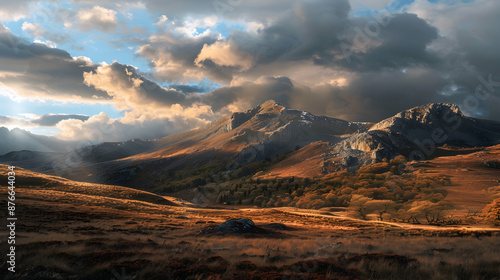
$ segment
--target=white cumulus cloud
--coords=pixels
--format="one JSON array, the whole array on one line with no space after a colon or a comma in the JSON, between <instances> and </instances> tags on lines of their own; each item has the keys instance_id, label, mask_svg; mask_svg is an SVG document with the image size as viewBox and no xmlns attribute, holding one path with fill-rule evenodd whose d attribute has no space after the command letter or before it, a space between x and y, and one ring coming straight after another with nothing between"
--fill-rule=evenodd
<instances>
[{"instance_id":1,"label":"white cumulus cloud","mask_svg":"<svg viewBox=\"0 0 500 280\"><path fill-rule=\"evenodd\" d=\"M87 32L95 29L105 33L111 33L117 30L118 24L116 15L118 15L116 11L99 6L95 6L92 8L86 8L82 9L77 13L76 17L79 22L79 28L83 31Z\"/></svg>"}]
</instances>

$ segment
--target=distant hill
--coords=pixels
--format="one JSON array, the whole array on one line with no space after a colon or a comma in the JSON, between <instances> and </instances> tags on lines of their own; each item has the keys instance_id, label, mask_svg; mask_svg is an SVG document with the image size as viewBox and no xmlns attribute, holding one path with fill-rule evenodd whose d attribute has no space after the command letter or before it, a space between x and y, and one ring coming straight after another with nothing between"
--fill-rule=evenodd
<instances>
[{"instance_id":1,"label":"distant hill","mask_svg":"<svg viewBox=\"0 0 500 280\"><path fill-rule=\"evenodd\" d=\"M61 197L65 195L74 195L81 196L80 201L89 200L98 201L98 199L112 199L127 200L130 202L141 202L165 205L176 206L177 204L172 202L167 198L150 193L129 188L118 186L94 184L82 182L77 182L54 176L46 175L17 167L15 170L16 176L16 183L21 186L28 187L30 191L35 192L39 191L50 192L58 192ZM0 174L0 180L7 182L7 174ZM0 168L7 170L7 166L0 164Z\"/></svg>"},{"instance_id":2,"label":"distant hill","mask_svg":"<svg viewBox=\"0 0 500 280\"><path fill-rule=\"evenodd\" d=\"M20 166L32 170L45 173L57 173L61 171L65 172L74 168L78 168L87 165L92 165L103 162L121 159L148 151L157 147L156 141L134 139L123 142L108 142L84 147L63 152L43 152L24 150L10 152L4 155L0 156L0 162ZM67 148L74 147L68 144Z\"/></svg>"}]
</instances>

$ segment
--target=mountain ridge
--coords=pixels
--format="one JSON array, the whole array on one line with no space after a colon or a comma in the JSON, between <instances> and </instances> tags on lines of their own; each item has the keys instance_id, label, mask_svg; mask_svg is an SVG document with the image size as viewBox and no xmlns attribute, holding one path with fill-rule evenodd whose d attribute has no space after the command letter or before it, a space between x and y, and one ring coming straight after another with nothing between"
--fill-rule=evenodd
<instances>
[{"instance_id":1,"label":"mountain ridge","mask_svg":"<svg viewBox=\"0 0 500 280\"><path fill-rule=\"evenodd\" d=\"M140 183L142 188L160 188L173 182L186 182L185 186L196 186L256 173L294 154L294 150L302 150L302 160L289 161L305 170L289 169L298 174L327 174L334 171L346 169L352 171L364 166L402 155L411 159L420 160L431 156L436 148L445 145L461 147L490 146L500 143L500 123L496 122L471 118L463 115L458 106L444 103L433 103L408 109L377 123L350 122L333 118L318 116L296 109L290 109L274 101L270 100L244 112L237 112L214 121L206 126L151 141L136 140L119 143L105 143L76 150L72 154L40 160L43 154L37 156L35 160L22 160L27 154L15 156L0 157L0 162L10 163L48 173L60 174L71 179L110 184L133 185ZM75 154L81 158L73 166L63 165ZM46 163L37 170L36 163ZM306 165L300 161L311 163Z\"/></svg>"},{"instance_id":2,"label":"mountain ridge","mask_svg":"<svg viewBox=\"0 0 500 280\"><path fill-rule=\"evenodd\" d=\"M492 146L500 143L500 123L492 121L477 119L465 116L457 105L444 103L431 103L402 111L373 125L368 131L351 136L336 147L340 153L347 157L355 151L366 153L349 165L356 167L381 161L385 158L392 158L398 155L403 155L413 160L419 160L427 158L432 155L436 148L443 145L449 145L462 147Z\"/></svg>"}]
</instances>

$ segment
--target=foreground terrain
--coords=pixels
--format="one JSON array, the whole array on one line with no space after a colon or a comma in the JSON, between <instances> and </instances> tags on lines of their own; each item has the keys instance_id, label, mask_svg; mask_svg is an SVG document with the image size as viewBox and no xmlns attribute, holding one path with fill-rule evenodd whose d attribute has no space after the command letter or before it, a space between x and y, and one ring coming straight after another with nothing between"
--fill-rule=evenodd
<instances>
[{"instance_id":1,"label":"foreground terrain","mask_svg":"<svg viewBox=\"0 0 500 280\"><path fill-rule=\"evenodd\" d=\"M200 208L181 200L121 187L81 183L17 169L16 205L17 225L16 273L9 273L5 279L500 279L500 256L497 252L500 242L500 229L480 224L473 225L435 226L372 220L365 221L353 218L342 209L305 210L291 207L263 208L248 207ZM248 231L218 232L214 227L232 218L252 220L256 225ZM3 241L7 234L4 225L1 229ZM2 241L2 253L7 251L7 243ZM2 200L2 209L6 209L6 201ZM2 270L6 271L6 263L2 261ZM6 193L7 187L3 186L1 192ZM7 166L0 166L1 170L7 170Z\"/></svg>"}]
</instances>

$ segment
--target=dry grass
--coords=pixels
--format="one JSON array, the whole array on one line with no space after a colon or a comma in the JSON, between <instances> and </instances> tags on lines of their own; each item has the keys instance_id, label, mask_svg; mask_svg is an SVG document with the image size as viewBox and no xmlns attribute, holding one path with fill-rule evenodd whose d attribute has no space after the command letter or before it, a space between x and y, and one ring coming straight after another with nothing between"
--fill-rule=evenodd
<instances>
[{"instance_id":1,"label":"dry grass","mask_svg":"<svg viewBox=\"0 0 500 280\"><path fill-rule=\"evenodd\" d=\"M101 197L98 192L83 193L85 188L74 182L67 182L67 188L62 185L56 188L50 184L18 185L16 202L19 227L17 229L17 273L13 279L113 279L124 270L128 275L141 279L498 279L500 275L500 256L497 251L500 246L500 235L497 229L480 228L415 226L351 219L324 211L289 208L261 209L200 209L156 204L146 200L110 197L105 189ZM250 218L259 226L275 232L269 236L243 235L198 235L200 231L230 218ZM287 225L287 230L271 229L266 225L277 222ZM5 252L7 243L1 243L0 251ZM0 234L5 236L7 228L1 227ZM2 199L0 208L6 209L6 202ZM6 193L6 187L1 187L0 191Z\"/></svg>"}]
</instances>

